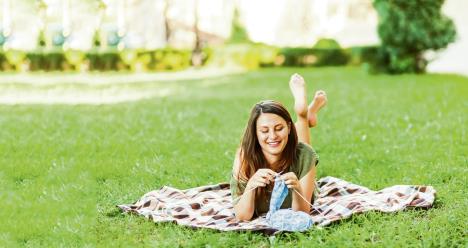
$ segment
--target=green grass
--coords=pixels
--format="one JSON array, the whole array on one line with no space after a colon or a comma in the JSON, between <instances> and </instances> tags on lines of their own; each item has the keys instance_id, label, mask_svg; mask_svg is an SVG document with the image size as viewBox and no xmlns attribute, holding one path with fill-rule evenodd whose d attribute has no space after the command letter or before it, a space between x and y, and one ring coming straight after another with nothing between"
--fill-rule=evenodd
<instances>
[{"instance_id":1,"label":"green grass","mask_svg":"<svg viewBox=\"0 0 468 248\"><path fill-rule=\"evenodd\" d=\"M286 69L263 70L218 78L167 83L175 90L169 96L112 105L0 105L0 247L25 246L79 246L196 246L226 247L237 246L267 247L271 245L315 247L382 246L388 247L417 246L467 246L467 153L468 79L453 75L436 75L370 76L356 68ZM215 183L228 180L234 152L239 142L252 105L262 99L279 99L292 110L292 99L286 81L293 72L300 72L307 80L309 97L317 89L327 90L329 105L320 113L319 126L312 130L313 144L320 156L319 177L330 175L375 189L379 189L396 184L421 184L434 186L437 191L435 206L428 210L410 210L389 214L374 212L358 215L320 230L314 229L304 233L281 234L273 239L258 233L244 232L219 232L208 230L195 230L168 223L157 224L140 217L120 214L114 205L134 201L147 192L165 185L186 188ZM146 83L126 87L157 90L165 87L164 83Z\"/></svg>"}]
</instances>

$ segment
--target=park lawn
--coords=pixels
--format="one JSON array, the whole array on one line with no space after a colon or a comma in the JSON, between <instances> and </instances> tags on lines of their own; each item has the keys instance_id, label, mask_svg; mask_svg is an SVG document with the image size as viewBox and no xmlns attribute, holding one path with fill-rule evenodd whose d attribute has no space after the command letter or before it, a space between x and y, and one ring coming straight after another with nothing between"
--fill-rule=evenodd
<instances>
[{"instance_id":1,"label":"park lawn","mask_svg":"<svg viewBox=\"0 0 468 248\"><path fill-rule=\"evenodd\" d=\"M468 78L454 75L367 75L361 68L294 68L268 69L217 78L167 83L172 88L171 95L133 102L105 105L0 105L0 221L0 247L23 246L64 247L103 246L176 246L215 247L252 246L256 247L281 246L325 247L372 246L398 247L407 246L467 246L467 154ZM228 180L234 153L238 145L252 105L262 99L277 99L292 109L292 100L287 83L289 76L296 71L307 80L309 100L317 88L327 91L329 102L320 114L318 127L312 130L313 145L320 157L317 177L334 176L374 189L400 184L433 185L438 192L434 207L428 210L414 209L388 214L373 212L358 215L327 227L302 233L281 234L273 238L253 232L221 232L181 227L171 223L157 224L138 216L122 215L114 205L133 202L148 191L167 185L182 189L221 182ZM132 87L136 89L165 88L164 83L137 83Z\"/></svg>"}]
</instances>

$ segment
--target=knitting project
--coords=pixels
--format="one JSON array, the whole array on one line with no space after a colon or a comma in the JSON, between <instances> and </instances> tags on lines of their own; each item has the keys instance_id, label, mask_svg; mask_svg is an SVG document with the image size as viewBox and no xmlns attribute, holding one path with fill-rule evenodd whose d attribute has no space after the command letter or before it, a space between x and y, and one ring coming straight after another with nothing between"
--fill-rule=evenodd
<instances>
[{"instance_id":1,"label":"knitting project","mask_svg":"<svg viewBox=\"0 0 468 248\"><path fill-rule=\"evenodd\" d=\"M304 212L300 211L295 211L291 209L280 209L283 202L288 194L288 189L286 185L284 180L277 176L275 179L275 184L271 196L269 211L266 216L267 222L272 228L283 231L304 231L310 228L313 224L311 216Z\"/></svg>"}]
</instances>

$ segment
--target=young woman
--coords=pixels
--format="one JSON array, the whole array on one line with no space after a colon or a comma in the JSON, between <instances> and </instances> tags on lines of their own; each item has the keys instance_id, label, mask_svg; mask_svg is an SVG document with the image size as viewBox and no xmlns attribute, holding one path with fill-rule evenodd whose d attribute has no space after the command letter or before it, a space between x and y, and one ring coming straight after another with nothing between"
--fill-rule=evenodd
<instances>
[{"instance_id":1,"label":"young woman","mask_svg":"<svg viewBox=\"0 0 468 248\"><path fill-rule=\"evenodd\" d=\"M264 213L268 212L270 198L275 176L281 173L280 177L285 180L285 183L290 190L281 208L291 208L297 211L309 212L310 208L309 204L305 199L311 202L315 187L316 167L318 161L315 151L311 148L309 128L316 126L317 122L317 113L327 102L325 91L317 91L311 104L307 107L307 99L304 79L299 74L294 74L291 78L289 85L295 101L294 109L298 119L294 124L290 115L281 103L270 100L259 102L253 107L240 147L236 153L231 180L231 189L235 214L238 220L249 220Z\"/></svg>"}]
</instances>

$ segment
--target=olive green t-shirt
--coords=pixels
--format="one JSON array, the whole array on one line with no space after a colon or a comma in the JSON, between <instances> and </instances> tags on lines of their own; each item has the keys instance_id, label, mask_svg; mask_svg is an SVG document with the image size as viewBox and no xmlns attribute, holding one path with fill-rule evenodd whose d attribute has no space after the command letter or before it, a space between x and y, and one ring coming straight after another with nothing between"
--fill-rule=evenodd
<instances>
[{"instance_id":1,"label":"olive green t-shirt","mask_svg":"<svg viewBox=\"0 0 468 248\"><path fill-rule=\"evenodd\" d=\"M310 170L312 166L316 166L318 163L318 158L316 153L310 145L300 142L299 142L297 147L298 157L297 162L289 167L283 174L287 172L294 172L299 179L305 176ZM233 204L236 204L239 200L245 189L247 182L238 182L236 178L231 174L230 185L231 193L233 200ZM271 193L267 191L267 195L265 200L261 201L256 201L255 206L255 213L257 216L264 213L268 212L270 203ZM290 189L289 192L283 203L281 207L282 209L287 208L291 208L292 202L292 194ZM240 190L238 191L237 183L239 186Z\"/></svg>"}]
</instances>

